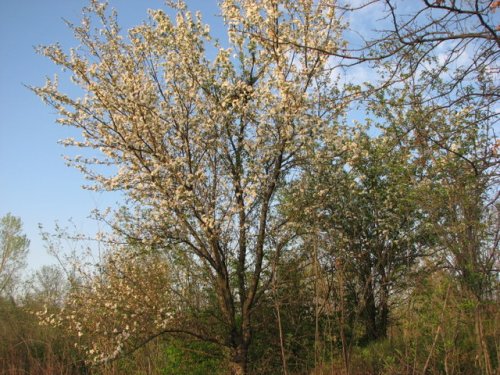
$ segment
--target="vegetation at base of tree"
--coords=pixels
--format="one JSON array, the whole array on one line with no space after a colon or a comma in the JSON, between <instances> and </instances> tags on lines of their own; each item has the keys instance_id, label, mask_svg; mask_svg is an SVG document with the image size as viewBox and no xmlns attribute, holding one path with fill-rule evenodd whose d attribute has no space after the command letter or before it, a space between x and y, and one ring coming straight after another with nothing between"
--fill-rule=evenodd
<instances>
[{"instance_id":1,"label":"vegetation at base of tree","mask_svg":"<svg viewBox=\"0 0 500 375\"><path fill-rule=\"evenodd\" d=\"M80 47L67 53L57 44L39 50L69 73L86 95L77 99L60 91L56 78L31 89L61 114L60 124L81 130L82 139L67 139L63 144L85 149L86 154L69 160L87 176L91 190L122 191L127 199L119 209L96 217L110 225L108 232L98 234L99 258L75 255L59 259L61 267L43 267L22 285L18 276L29 244L18 219L8 214L1 222L0 307L1 340L0 365L10 373L71 374L346 374L475 374L494 375L500 370L499 287L499 250L500 233L498 117L495 68L500 44L493 18L499 2L421 1L401 13L395 0L369 1L357 7L325 0L225 0L219 5L228 36L227 46L215 40L200 16L192 14L183 2L171 2L169 10L152 10L148 21L124 33L107 5L94 0L85 8L82 25L70 25ZM354 47L347 18L379 5L387 16L384 31L363 37L361 47ZM342 83L339 74L357 64L371 70L375 78L363 84ZM44 236L53 252L60 250L58 240L73 237L63 232Z\"/></svg>"}]
</instances>

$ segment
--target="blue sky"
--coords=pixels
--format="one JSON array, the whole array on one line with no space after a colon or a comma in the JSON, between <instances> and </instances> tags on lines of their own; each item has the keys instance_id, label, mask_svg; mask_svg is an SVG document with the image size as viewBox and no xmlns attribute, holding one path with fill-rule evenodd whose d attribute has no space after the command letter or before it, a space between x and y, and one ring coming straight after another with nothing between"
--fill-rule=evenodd
<instances>
[{"instance_id":1,"label":"blue sky","mask_svg":"<svg viewBox=\"0 0 500 375\"><path fill-rule=\"evenodd\" d=\"M64 48L75 47L76 43L63 19L76 23L80 22L82 9L88 2L81 0L36 0L14 1L0 1L0 217L9 212L23 220L25 232L31 240L30 254L28 260L30 269L55 262L46 252L39 234L38 223L50 230L57 220L64 227L70 218L78 230L84 233L96 232L97 224L87 218L94 208L104 209L116 201L116 197L108 193L98 193L87 191L80 187L86 182L78 171L66 166L62 155L68 151L56 142L70 135L72 131L55 124L56 115L54 110L42 103L40 99L23 85L43 85L46 76L52 76L61 71L47 59L35 53L34 46L60 42ZM118 10L120 24L126 29L147 19L147 8L163 8L163 0L140 1L136 0L111 0L110 5ZM201 10L207 23L214 23L214 15L218 12L215 0L194 1L187 1L195 9Z\"/></svg>"}]
</instances>

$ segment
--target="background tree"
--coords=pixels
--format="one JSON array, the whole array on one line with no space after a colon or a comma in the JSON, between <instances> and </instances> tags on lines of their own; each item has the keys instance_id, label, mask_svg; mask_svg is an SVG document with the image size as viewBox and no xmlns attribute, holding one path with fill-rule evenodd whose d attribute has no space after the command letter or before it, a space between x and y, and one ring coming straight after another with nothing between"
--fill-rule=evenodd
<instances>
[{"instance_id":1,"label":"background tree","mask_svg":"<svg viewBox=\"0 0 500 375\"><path fill-rule=\"evenodd\" d=\"M12 288L15 286L19 273L25 267L25 262L29 247L29 241L26 236L22 232L22 224L21 219L8 213L0 219L0 295L5 295L13 292Z\"/></svg>"},{"instance_id":2,"label":"background tree","mask_svg":"<svg viewBox=\"0 0 500 375\"><path fill-rule=\"evenodd\" d=\"M494 374L493 363L490 357L490 350L482 328L484 315L490 316L492 310L487 306L495 303L493 297L498 286L497 276L499 227L498 222L498 158L494 153L494 145L490 144L489 123L479 126L472 120L468 120L469 115L468 110L448 114L450 122L440 119L438 132L448 145L445 149L437 152L436 147L429 147L433 152L435 163L429 171L436 179L430 186L430 199L424 205L430 212L439 243L442 248L444 264L458 280L465 295L475 307L475 330L478 340L478 356L481 360L480 367L488 374ZM464 128L457 131L456 126ZM486 315L484 310L490 310Z\"/></svg>"},{"instance_id":3,"label":"background tree","mask_svg":"<svg viewBox=\"0 0 500 375\"><path fill-rule=\"evenodd\" d=\"M399 124L390 131L395 133L402 143L413 149L414 162L419 166L416 176L422 186L418 204L428 219L429 235L435 239L432 262L433 270L446 269L459 285L465 300L474 307L475 333L478 339L476 349L480 360L479 367L487 374L493 373L494 359L482 329L482 318L491 319L499 312L492 305L496 299L498 264L498 240L499 236L498 217L498 172L499 164L495 131L495 118L490 107L478 108L474 107L475 100L456 103L453 108L437 108L432 105L425 105L417 96L412 107L407 108L391 102L401 100L402 93L408 90L413 93L412 86L408 86L401 90L394 90L389 98L381 98L377 111L388 120L386 124Z\"/></svg>"},{"instance_id":4,"label":"background tree","mask_svg":"<svg viewBox=\"0 0 500 375\"><path fill-rule=\"evenodd\" d=\"M59 266L51 265L44 265L33 273L29 279L25 281L25 289L23 298L35 299L52 306L62 306L64 302L68 288L68 283L67 278L63 270Z\"/></svg>"},{"instance_id":5,"label":"background tree","mask_svg":"<svg viewBox=\"0 0 500 375\"><path fill-rule=\"evenodd\" d=\"M432 105L426 105L414 92L412 84L400 89L395 89L385 95L379 96L378 104L371 105L376 114L385 119L385 127L399 142L412 150L412 158L417 167L416 177L424 187L420 199L425 198L419 204L428 216L435 236L442 249L446 249L442 259L462 277L469 290L479 299L485 293L491 296L491 277L495 267L498 242L498 230L496 218L496 208L499 196L498 191L499 165L497 140L495 132L496 120L492 108L487 107L481 110L474 107L475 100L465 101L450 108L437 108ZM413 97L413 105L409 107L400 106L403 96Z\"/></svg>"},{"instance_id":6,"label":"background tree","mask_svg":"<svg viewBox=\"0 0 500 375\"><path fill-rule=\"evenodd\" d=\"M3 372L14 374L30 373L49 374L53 373L68 374L74 374L81 373L77 365L73 345L65 336L65 332L53 327L40 327L36 318L34 312L45 308L54 311L61 308L64 295L63 290L66 283L61 271L55 267L46 267L41 270L29 281L21 274L26 264L26 258L29 246L29 241L23 233L21 218L8 214L0 219L0 367Z\"/></svg>"},{"instance_id":7,"label":"background tree","mask_svg":"<svg viewBox=\"0 0 500 375\"><path fill-rule=\"evenodd\" d=\"M289 202L290 214L305 233L307 239L304 248L312 255L315 250L311 246L321 247L320 263L331 273L344 274L343 294L350 297L349 315L362 322L364 327L363 337L355 338L366 343L387 335L392 293L403 290L412 274L415 261L426 254L429 239L425 235L423 215L417 204L418 186L415 182L415 169L411 162L410 150L399 145L397 140L387 134L371 137L361 128L351 134L346 134L338 148L331 146L318 157L315 165L292 190ZM330 294L342 286L330 286ZM325 297L336 299L342 293ZM354 335L354 326L350 331ZM350 152L342 152L348 148Z\"/></svg>"}]
</instances>

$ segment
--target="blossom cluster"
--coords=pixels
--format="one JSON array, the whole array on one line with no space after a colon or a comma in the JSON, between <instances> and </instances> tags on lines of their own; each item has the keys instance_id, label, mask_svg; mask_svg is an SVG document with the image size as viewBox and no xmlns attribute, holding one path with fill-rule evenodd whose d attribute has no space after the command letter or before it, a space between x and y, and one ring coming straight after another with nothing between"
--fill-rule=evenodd
<instances>
[{"instance_id":1,"label":"blossom cluster","mask_svg":"<svg viewBox=\"0 0 500 375\"><path fill-rule=\"evenodd\" d=\"M75 346L84 352L89 361L97 363L114 359L125 350L132 349L142 341L175 325L178 307L172 294L169 268L165 260L157 256L143 255L135 251L121 249L107 255L104 263L94 270L80 270L65 301L64 307L58 311L49 313L46 309L37 313L42 324L63 328L75 338Z\"/></svg>"}]
</instances>

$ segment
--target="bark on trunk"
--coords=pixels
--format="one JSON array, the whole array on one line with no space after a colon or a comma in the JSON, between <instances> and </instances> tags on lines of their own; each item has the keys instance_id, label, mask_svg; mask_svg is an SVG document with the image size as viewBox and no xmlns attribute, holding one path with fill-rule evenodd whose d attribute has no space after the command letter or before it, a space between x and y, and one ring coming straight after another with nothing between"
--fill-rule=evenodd
<instances>
[{"instance_id":1,"label":"bark on trunk","mask_svg":"<svg viewBox=\"0 0 500 375\"><path fill-rule=\"evenodd\" d=\"M248 349L245 345L241 345L234 349L232 355L230 365L231 375L246 375L247 373Z\"/></svg>"},{"instance_id":2,"label":"bark on trunk","mask_svg":"<svg viewBox=\"0 0 500 375\"><path fill-rule=\"evenodd\" d=\"M389 308L388 304L389 296L388 284L386 275L384 267L380 265L379 273L381 276L380 294L379 311L379 320L377 326L377 338L387 338L387 332L389 316Z\"/></svg>"},{"instance_id":3,"label":"bark on trunk","mask_svg":"<svg viewBox=\"0 0 500 375\"><path fill-rule=\"evenodd\" d=\"M380 316L378 325L377 330L377 338L387 338L387 332L389 317L389 311L387 301L387 296L381 298L381 303L379 308L380 310Z\"/></svg>"},{"instance_id":4,"label":"bark on trunk","mask_svg":"<svg viewBox=\"0 0 500 375\"><path fill-rule=\"evenodd\" d=\"M364 341L367 343L372 341L377 338L377 325L376 323L377 311L376 307L372 281L369 278L365 283L364 302L364 307L361 315L364 321L365 328L365 332Z\"/></svg>"}]
</instances>

